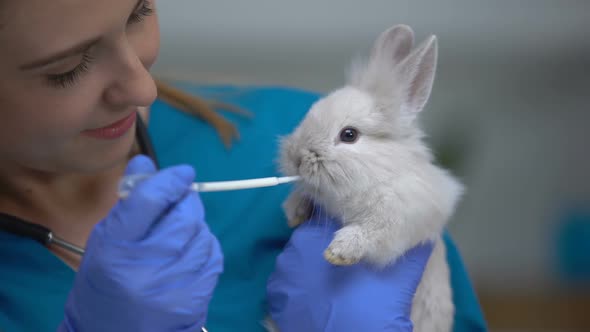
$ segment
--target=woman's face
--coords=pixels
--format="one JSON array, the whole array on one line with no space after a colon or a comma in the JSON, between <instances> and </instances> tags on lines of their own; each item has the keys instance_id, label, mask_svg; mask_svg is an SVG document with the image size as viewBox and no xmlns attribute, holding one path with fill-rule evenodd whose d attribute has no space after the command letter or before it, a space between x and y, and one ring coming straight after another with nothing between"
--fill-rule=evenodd
<instances>
[{"instance_id":1,"label":"woman's face","mask_svg":"<svg viewBox=\"0 0 590 332\"><path fill-rule=\"evenodd\" d=\"M154 82L148 71L156 59L159 49L159 30L153 0L0 0L0 164L26 168L44 172L94 172L119 164L128 156L134 140L134 115L139 107L150 106L157 94Z\"/></svg>"}]
</instances>

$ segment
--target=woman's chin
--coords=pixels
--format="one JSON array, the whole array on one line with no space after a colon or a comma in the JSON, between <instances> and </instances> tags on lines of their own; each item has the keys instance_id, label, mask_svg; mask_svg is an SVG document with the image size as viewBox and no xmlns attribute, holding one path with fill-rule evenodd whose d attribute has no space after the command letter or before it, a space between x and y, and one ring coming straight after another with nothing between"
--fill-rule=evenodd
<instances>
[{"instance_id":1,"label":"woman's chin","mask_svg":"<svg viewBox=\"0 0 590 332\"><path fill-rule=\"evenodd\" d=\"M88 173L105 171L126 164L132 155L140 152L135 147L135 141L134 136L131 131L123 136L115 140L104 142L98 142L101 143L98 147L94 146L90 147L76 156L74 156L74 160L70 163L70 168L75 168L80 172Z\"/></svg>"}]
</instances>

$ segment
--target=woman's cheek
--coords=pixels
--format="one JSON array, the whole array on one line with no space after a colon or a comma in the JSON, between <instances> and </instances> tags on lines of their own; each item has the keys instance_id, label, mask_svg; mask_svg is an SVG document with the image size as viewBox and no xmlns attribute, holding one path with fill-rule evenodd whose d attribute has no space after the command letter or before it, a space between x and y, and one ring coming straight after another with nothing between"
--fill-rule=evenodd
<instances>
[{"instance_id":1,"label":"woman's cheek","mask_svg":"<svg viewBox=\"0 0 590 332\"><path fill-rule=\"evenodd\" d=\"M100 72L93 70L87 73L87 77L82 77L79 83L65 90L69 90L67 94L61 94L57 97L47 98L45 105L39 105L37 115L38 123L47 130L47 134L58 139L61 138L66 138L77 135L82 131L96 126L102 119L98 118L101 105L101 91L104 89L100 83L103 81Z\"/></svg>"}]
</instances>

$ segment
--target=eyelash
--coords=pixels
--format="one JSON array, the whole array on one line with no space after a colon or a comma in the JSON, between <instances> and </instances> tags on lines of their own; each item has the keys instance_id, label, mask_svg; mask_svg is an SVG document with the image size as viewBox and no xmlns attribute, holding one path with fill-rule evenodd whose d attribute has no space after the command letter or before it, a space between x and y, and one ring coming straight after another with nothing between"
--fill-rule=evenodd
<instances>
[{"instance_id":1,"label":"eyelash","mask_svg":"<svg viewBox=\"0 0 590 332\"><path fill-rule=\"evenodd\" d=\"M90 65L94 59L88 52L84 52L81 63L73 69L65 73L48 75L47 78L50 84L57 87L64 88L74 86L82 74L88 71ZM151 6L151 2L148 0L144 0L140 7L129 17L128 24L134 24L142 22L144 18L152 15L154 11Z\"/></svg>"},{"instance_id":2,"label":"eyelash","mask_svg":"<svg viewBox=\"0 0 590 332\"><path fill-rule=\"evenodd\" d=\"M154 11L152 7L151 6L151 1L149 0L144 0L140 7L139 7L137 11L132 14L129 19L129 23L134 24L132 23L137 23L142 22L144 18L152 15Z\"/></svg>"},{"instance_id":3,"label":"eyelash","mask_svg":"<svg viewBox=\"0 0 590 332\"><path fill-rule=\"evenodd\" d=\"M82 74L88 71L90 63L94 60L90 54L87 51L83 56L81 63L73 69L65 73L48 75L47 78L51 84L58 87L65 88L69 87L75 84L81 75Z\"/></svg>"}]
</instances>

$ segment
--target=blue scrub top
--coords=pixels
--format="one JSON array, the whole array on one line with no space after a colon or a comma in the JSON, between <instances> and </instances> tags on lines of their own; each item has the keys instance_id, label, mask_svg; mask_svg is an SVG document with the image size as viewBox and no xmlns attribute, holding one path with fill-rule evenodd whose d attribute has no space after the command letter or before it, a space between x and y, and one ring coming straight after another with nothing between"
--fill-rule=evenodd
<instances>
[{"instance_id":1,"label":"blue scrub top","mask_svg":"<svg viewBox=\"0 0 590 332\"><path fill-rule=\"evenodd\" d=\"M275 161L279 136L291 132L309 108L321 96L315 93L291 88L254 86L198 86L179 83L178 87L204 97L231 103L254 113L254 119L249 119L229 113L222 114L238 126L242 138L230 150L226 149L212 127L198 119L183 113L158 100L153 104L148 127L161 167L183 163L195 166L198 181L213 181L252 178L279 175ZM266 281L273 268L275 258L291 235L280 206L290 190L289 185L229 192L202 193L201 197L206 208L207 220L213 233L219 238L225 257L225 268L211 302L207 327L212 332L263 332L262 321L265 315ZM0 232L0 331L55 331L63 316L63 310L68 292L72 285L75 273L41 245L31 240ZM454 332L468 332L486 331L483 316L460 256L449 235L445 234L456 310Z\"/></svg>"}]
</instances>

